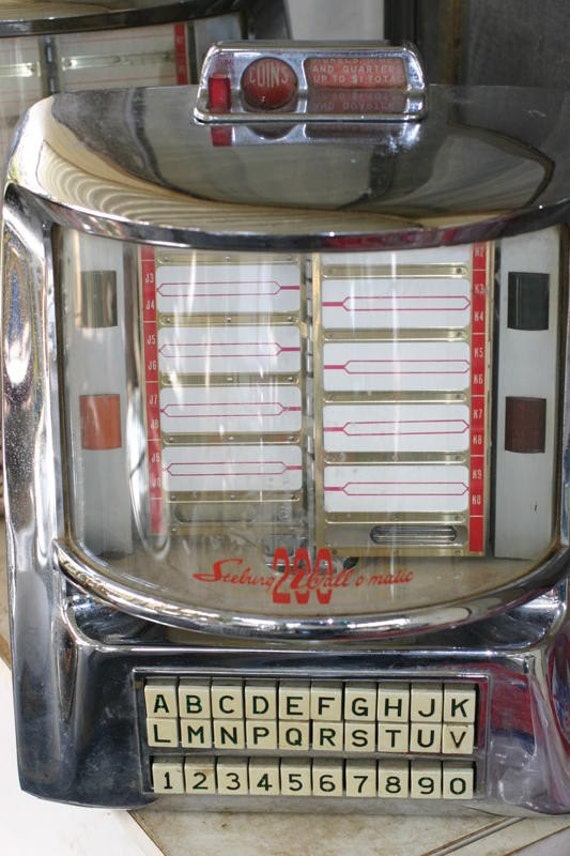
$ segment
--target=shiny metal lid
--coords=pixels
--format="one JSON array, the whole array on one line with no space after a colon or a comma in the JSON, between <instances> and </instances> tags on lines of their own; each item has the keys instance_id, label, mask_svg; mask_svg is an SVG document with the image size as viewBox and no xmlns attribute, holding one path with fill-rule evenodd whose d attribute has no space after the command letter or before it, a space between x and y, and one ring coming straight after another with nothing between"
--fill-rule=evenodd
<instances>
[{"instance_id":1,"label":"shiny metal lid","mask_svg":"<svg viewBox=\"0 0 570 856\"><path fill-rule=\"evenodd\" d=\"M63 217L86 218L99 233L187 244L203 248L224 247L292 249L375 248L422 246L471 242L548 226L567 217L570 182L567 142L570 135L570 92L506 87L456 88L428 87L428 113L422 120L409 122L363 121L359 115L333 121L308 122L295 113L278 115L276 121L255 124L203 123L193 118L197 89L182 87L59 94L33 107L21 124L7 178L43 199Z\"/></svg>"}]
</instances>

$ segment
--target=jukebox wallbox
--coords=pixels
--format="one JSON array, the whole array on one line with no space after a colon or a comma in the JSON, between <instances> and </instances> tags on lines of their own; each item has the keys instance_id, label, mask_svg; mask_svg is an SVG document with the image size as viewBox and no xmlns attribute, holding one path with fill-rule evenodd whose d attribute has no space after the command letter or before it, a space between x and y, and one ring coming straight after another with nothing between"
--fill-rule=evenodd
<instances>
[{"instance_id":1,"label":"jukebox wallbox","mask_svg":"<svg viewBox=\"0 0 570 856\"><path fill-rule=\"evenodd\" d=\"M257 42L217 46L205 60L200 86L60 93L32 107L19 125L8 166L3 215L3 418L14 679L20 777L24 790L50 799L95 805L302 810L560 812L570 810L570 648L567 612L569 467L567 346L570 93L543 89L426 87L413 48Z\"/></svg>"}]
</instances>

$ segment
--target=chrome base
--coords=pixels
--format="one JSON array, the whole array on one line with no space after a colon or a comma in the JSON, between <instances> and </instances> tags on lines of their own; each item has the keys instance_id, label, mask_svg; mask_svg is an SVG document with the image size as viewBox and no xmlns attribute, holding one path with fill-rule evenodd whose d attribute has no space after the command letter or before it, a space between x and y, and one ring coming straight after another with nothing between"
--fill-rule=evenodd
<instances>
[{"instance_id":1,"label":"chrome base","mask_svg":"<svg viewBox=\"0 0 570 856\"><path fill-rule=\"evenodd\" d=\"M135 619L105 606L66 583L49 609L36 576L23 574L17 578L14 669L20 776L23 789L40 797L87 805L137 807L153 804L158 808L305 811L360 811L370 813L459 813L479 809L499 814L562 813L570 810L570 624L567 618L565 586L505 614L453 630L399 641L353 645L253 644L192 634ZM393 751L397 746L361 752L343 744L339 750L313 746L308 750L250 750L250 744L209 749L165 745L159 709L158 745L153 746L144 689L148 685L178 685L182 681L231 686L304 685L428 689L438 687L476 688L477 702L472 752L452 755L442 746ZM246 759L266 760L270 769L285 761L305 760L313 770L313 792L256 795L239 790L235 795L214 783L215 793L176 794L176 783L153 781L153 763L166 760L183 768L183 759L207 763L216 760L246 765ZM354 761L409 771L410 790L405 797L347 795L348 770ZM447 766L454 770L474 769L473 794L468 800L444 788ZM345 778L336 793L326 793L334 779L321 778L325 793L315 783L324 768ZM442 771L444 785L438 780L434 791L429 778L434 769Z\"/></svg>"}]
</instances>

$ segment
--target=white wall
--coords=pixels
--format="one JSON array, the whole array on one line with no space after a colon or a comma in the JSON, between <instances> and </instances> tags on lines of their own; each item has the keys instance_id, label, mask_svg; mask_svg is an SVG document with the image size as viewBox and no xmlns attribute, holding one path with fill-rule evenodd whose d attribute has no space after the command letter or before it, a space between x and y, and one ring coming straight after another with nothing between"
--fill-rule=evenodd
<instances>
[{"instance_id":1,"label":"white wall","mask_svg":"<svg viewBox=\"0 0 570 856\"><path fill-rule=\"evenodd\" d=\"M381 39L383 35L383 0L287 0L293 39L340 39L344 40L357 39Z\"/></svg>"}]
</instances>

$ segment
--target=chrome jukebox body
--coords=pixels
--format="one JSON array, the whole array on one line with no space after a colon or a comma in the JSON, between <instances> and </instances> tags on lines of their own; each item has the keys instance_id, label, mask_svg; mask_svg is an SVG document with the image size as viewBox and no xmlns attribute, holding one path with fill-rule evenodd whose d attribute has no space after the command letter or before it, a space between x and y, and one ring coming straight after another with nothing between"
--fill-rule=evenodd
<instances>
[{"instance_id":1,"label":"chrome jukebox body","mask_svg":"<svg viewBox=\"0 0 570 856\"><path fill-rule=\"evenodd\" d=\"M5 189L3 247L4 438L15 695L21 786L40 796L84 804L203 807L389 811L565 812L570 809L570 645L567 612L568 538L567 317L570 96L562 91L426 87L413 49L259 43L216 48L207 57L200 86L58 94L30 109L17 132Z\"/></svg>"}]
</instances>

